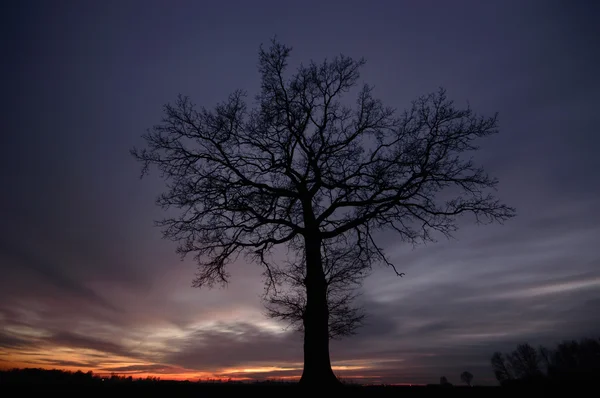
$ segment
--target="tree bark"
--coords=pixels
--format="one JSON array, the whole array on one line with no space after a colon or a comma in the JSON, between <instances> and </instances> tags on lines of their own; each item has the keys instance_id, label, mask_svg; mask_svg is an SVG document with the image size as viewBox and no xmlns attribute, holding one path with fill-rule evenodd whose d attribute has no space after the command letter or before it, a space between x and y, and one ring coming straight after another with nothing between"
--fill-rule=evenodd
<instances>
[{"instance_id":1,"label":"tree bark","mask_svg":"<svg viewBox=\"0 0 600 398\"><path fill-rule=\"evenodd\" d=\"M306 263L307 270L306 277L307 302L303 321L304 327L304 367L302 376L299 383L305 386L342 385L332 371L329 352L329 341L328 326L329 314L327 300L327 289L325 276L322 265L321 248L321 240L317 230L314 235L308 234L305 237Z\"/></svg>"}]
</instances>

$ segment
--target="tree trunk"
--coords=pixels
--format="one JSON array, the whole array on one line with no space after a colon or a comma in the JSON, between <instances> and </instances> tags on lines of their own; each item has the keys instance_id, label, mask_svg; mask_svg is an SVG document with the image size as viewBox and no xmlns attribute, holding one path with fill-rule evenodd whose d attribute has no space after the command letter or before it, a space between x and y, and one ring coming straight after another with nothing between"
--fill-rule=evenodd
<instances>
[{"instance_id":1,"label":"tree trunk","mask_svg":"<svg viewBox=\"0 0 600 398\"><path fill-rule=\"evenodd\" d=\"M307 269L306 276L306 286L307 300L303 323L304 327L304 367L302 376L300 380L300 385L319 387L325 385L342 385L336 377L331 368L329 352L329 340L328 325L329 315L326 291L327 289L325 277L322 265L321 250L321 241L317 232L314 236L308 235L305 238L306 264Z\"/></svg>"}]
</instances>

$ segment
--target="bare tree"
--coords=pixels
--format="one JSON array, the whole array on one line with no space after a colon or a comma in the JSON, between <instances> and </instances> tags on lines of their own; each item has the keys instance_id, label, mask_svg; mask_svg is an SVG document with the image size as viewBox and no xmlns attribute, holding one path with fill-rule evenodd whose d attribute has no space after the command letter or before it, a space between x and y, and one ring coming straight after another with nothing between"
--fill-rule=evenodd
<instances>
[{"instance_id":1,"label":"bare tree","mask_svg":"<svg viewBox=\"0 0 600 398\"><path fill-rule=\"evenodd\" d=\"M492 356L491 361L492 367L496 378L500 384L504 384L514 379L513 373L510 367L510 365L505 359L501 352L495 352Z\"/></svg>"},{"instance_id":2,"label":"bare tree","mask_svg":"<svg viewBox=\"0 0 600 398\"><path fill-rule=\"evenodd\" d=\"M510 354L506 356L512 370L516 377L522 379L531 379L543 375L540 367L542 360L536 349L527 343L526 343L517 345L516 349Z\"/></svg>"},{"instance_id":3,"label":"bare tree","mask_svg":"<svg viewBox=\"0 0 600 398\"><path fill-rule=\"evenodd\" d=\"M516 349L504 356L499 352L494 353L491 360L492 366L497 379L501 384L505 384L510 381L517 380L530 382L541 378L544 374L541 369L544 353L538 354L535 348L526 343L517 345Z\"/></svg>"},{"instance_id":4,"label":"bare tree","mask_svg":"<svg viewBox=\"0 0 600 398\"><path fill-rule=\"evenodd\" d=\"M503 384L509 384L542 385L547 384L556 386L565 385L596 385L600 371L600 339L591 339L585 338L579 341L574 340L560 342L553 350L540 345L537 350L527 343L518 345L515 350L505 356L506 360L498 351L492 356L492 363L497 379Z\"/></svg>"},{"instance_id":5,"label":"bare tree","mask_svg":"<svg viewBox=\"0 0 600 398\"><path fill-rule=\"evenodd\" d=\"M550 354L549 376L553 382L568 385L584 385L597 386L600 375L600 339L585 338L578 341L573 340L560 342Z\"/></svg>"},{"instance_id":6,"label":"bare tree","mask_svg":"<svg viewBox=\"0 0 600 398\"><path fill-rule=\"evenodd\" d=\"M465 371L461 373L460 378L463 382L469 386L473 385L471 384L474 376L469 372L467 371Z\"/></svg>"},{"instance_id":7,"label":"bare tree","mask_svg":"<svg viewBox=\"0 0 600 398\"><path fill-rule=\"evenodd\" d=\"M166 106L163 121L143 135L147 146L140 150L133 148L131 153L143 163L143 174L152 166L156 166L166 180L166 192L159 196L158 204L166 209L174 208L176 213L159 222L165 237L178 242L178 252L183 256L193 252L199 269L193 286L201 287L228 282L227 265L244 255L264 266L267 278L274 278L273 248L280 245L301 249L304 253L306 300L303 319L304 337L304 368L300 383L321 385L339 383L331 369L329 351L329 328L328 287L323 258L323 245L343 236L346 242L365 253L365 268L380 262L395 268L376 241L374 232L378 230L394 231L400 239L413 244L434 239L435 231L449 237L457 228L457 217L464 214L474 215L477 222L500 222L513 216L513 209L501 203L488 192L498 184L465 155L476 148L476 139L497 133L497 117L480 117L469 108L457 108L443 90L415 100L409 110L398 113L373 97L373 88L366 85L358 90L355 108L343 104L341 98L357 85L363 61L341 55L329 61L299 66L291 75L286 72L291 48L274 41L268 50L259 50L261 85L254 109L247 108L244 92L236 91L212 110L199 109L185 96Z\"/></svg>"}]
</instances>

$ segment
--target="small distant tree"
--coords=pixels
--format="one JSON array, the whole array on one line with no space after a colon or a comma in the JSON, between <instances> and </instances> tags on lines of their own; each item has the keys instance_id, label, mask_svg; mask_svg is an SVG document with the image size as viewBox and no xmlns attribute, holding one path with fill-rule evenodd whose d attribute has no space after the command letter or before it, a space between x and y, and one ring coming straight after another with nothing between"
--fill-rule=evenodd
<instances>
[{"instance_id":1,"label":"small distant tree","mask_svg":"<svg viewBox=\"0 0 600 398\"><path fill-rule=\"evenodd\" d=\"M445 376L442 376L440 379L440 385L446 386L450 384Z\"/></svg>"},{"instance_id":2,"label":"small distant tree","mask_svg":"<svg viewBox=\"0 0 600 398\"><path fill-rule=\"evenodd\" d=\"M472 384L473 376L470 372L466 371L465 371L461 373L460 378L461 380L469 386L473 385Z\"/></svg>"}]
</instances>

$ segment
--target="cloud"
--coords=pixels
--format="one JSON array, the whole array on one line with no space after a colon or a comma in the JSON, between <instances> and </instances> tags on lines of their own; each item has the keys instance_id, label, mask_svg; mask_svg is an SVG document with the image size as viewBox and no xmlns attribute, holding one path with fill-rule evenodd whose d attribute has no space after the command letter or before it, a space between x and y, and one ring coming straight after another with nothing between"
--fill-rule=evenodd
<instances>
[{"instance_id":1,"label":"cloud","mask_svg":"<svg viewBox=\"0 0 600 398\"><path fill-rule=\"evenodd\" d=\"M61 360L45 359L40 361L43 365L49 365L59 367L68 367L83 368L87 368L96 366L96 363L92 362Z\"/></svg>"},{"instance_id":2,"label":"cloud","mask_svg":"<svg viewBox=\"0 0 600 398\"><path fill-rule=\"evenodd\" d=\"M102 371L110 372L127 373L146 373L169 374L179 374L189 372L191 372L181 368L168 365L160 364L150 364L146 365L135 365L123 366L111 367L103 368Z\"/></svg>"},{"instance_id":3,"label":"cloud","mask_svg":"<svg viewBox=\"0 0 600 398\"><path fill-rule=\"evenodd\" d=\"M18 245L13 242L10 243L0 239L0 256L5 258L6 265L12 268L33 271L33 278L27 278L31 286L38 286L42 280L45 286L51 286L58 290L63 294L69 295L77 300L83 300L91 304L96 305L111 311L120 312L118 308L91 289L69 277L63 269L64 267L45 259L40 258L24 250L20 249Z\"/></svg>"},{"instance_id":4,"label":"cloud","mask_svg":"<svg viewBox=\"0 0 600 398\"><path fill-rule=\"evenodd\" d=\"M284 363L296 363L302 360L302 341L299 334L291 332L281 333L275 333L248 323L231 323L227 324L217 324L209 328L191 333L183 339L171 342L176 351L163 357L165 362L191 369L207 370L234 367L250 367L260 365L266 366Z\"/></svg>"},{"instance_id":5,"label":"cloud","mask_svg":"<svg viewBox=\"0 0 600 398\"><path fill-rule=\"evenodd\" d=\"M53 335L45 340L46 342L56 346L64 346L74 348L79 348L95 350L103 353L121 356L131 356L132 352L120 345L112 342L86 336L76 334L65 331Z\"/></svg>"},{"instance_id":6,"label":"cloud","mask_svg":"<svg viewBox=\"0 0 600 398\"><path fill-rule=\"evenodd\" d=\"M0 330L0 348L6 348L10 349L21 348L34 348L35 346L30 339L26 339L12 335L13 334L8 334Z\"/></svg>"}]
</instances>

